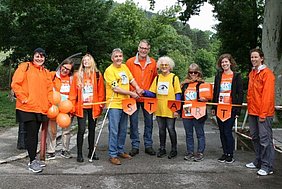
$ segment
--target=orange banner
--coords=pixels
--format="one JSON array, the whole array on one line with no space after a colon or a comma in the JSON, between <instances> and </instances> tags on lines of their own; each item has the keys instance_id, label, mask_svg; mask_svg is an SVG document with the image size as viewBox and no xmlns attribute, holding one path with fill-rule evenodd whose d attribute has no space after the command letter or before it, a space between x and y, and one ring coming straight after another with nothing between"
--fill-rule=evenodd
<instances>
[{"instance_id":1,"label":"orange banner","mask_svg":"<svg viewBox=\"0 0 282 189\"><path fill-rule=\"evenodd\" d=\"M144 109L150 114L151 114L157 110L158 102L156 98L144 98Z\"/></svg>"},{"instance_id":2,"label":"orange banner","mask_svg":"<svg viewBox=\"0 0 282 189\"><path fill-rule=\"evenodd\" d=\"M206 103L204 102L192 102L192 106L191 111L192 116L193 116L197 119L199 119L204 116L206 115Z\"/></svg>"},{"instance_id":3,"label":"orange banner","mask_svg":"<svg viewBox=\"0 0 282 189\"><path fill-rule=\"evenodd\" d=\"M123 111L129 115L132 115L137 109L136 103L135 99L131 98L126 98L128 99L123 99L122 101L122 105Z\"/></svg>"},{"instance_id":4,"label":"orange banner","mask_svg":"<svg viewBox=\"0 0 282 189\"><path fill-rule=\"evenodd\" d=\"M232 105L230 104L218 104L217 109L217 117L223 122L230 118L231 116Z\"/></svg>"},{"instance_id":5,"label":"orange banner","mask_svg":"<svg viewBox=\"0 0 282 189\"><path fill-rule=\"evenodd\" d=\"M168 108L173 112L178 111L176 110L180 110L181 106L181 101L177 100L168 100Z\"/></svg>"}]
</instances>

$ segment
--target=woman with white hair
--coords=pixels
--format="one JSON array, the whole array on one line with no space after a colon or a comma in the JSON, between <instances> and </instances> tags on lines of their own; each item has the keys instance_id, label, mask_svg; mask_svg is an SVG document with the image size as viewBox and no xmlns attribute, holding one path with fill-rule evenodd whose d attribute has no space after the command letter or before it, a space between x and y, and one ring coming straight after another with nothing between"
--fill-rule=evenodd
<instances>
[{"instance_id":1,"label":"woman with white hair","mask_svg":"<svg viewBox=\"0 0 282 189\"><path fill-rule=\"evenodd\" d=\"M158 124L159 130L160 147L158 152L157 157L161 158L166 156L166 129L168 130L171 142L171 150L168 157L169 159L173 158L177 156L177 136L175 128L175 121L178 116L178 112L173 112L169 109L167 105L169 100L181 100L181 91L179 79L175 74L171 73L175 65L174 61L168 56L164 56L159 58L157 62L157 66L161 72L154 80L148 92L146 89L144 92L144 96L151 97L156 97L158 100L158 107L155 113Z\"/></svg>"}]
</instances>

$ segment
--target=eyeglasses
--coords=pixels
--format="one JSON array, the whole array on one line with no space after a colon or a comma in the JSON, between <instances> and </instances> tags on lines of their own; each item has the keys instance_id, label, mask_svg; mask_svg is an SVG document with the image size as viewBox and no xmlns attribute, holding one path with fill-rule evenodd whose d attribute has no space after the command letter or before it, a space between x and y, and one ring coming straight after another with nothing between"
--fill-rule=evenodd
<instances>
[{"instance_id":1,"label":"eyeglasses","mask_svg":"<svg viewBox=\"0 0 282 189\"><path fill-rule=\"evenodd\" d=\"M168 64L160 64L160 67L168 67L170 65Z\"/></svg>"},{"instance_id":2,"label":"eyeglasses","mask_svg":"<svg viewBox=\"0 0 282 189\"><path fill-rule=\"evenodd\" d=\"M140 49L143 50L150 50L150 48L143 47L139 46Z\"/></svg>"},{"instance_id":3,"label":"eyeglasses","mask_svg":"<svg viewBox=\"0 0 282 189\"><path fill-rule=\"evenodd\" d=\"M189 71L189 74L195 74L195 75L199 73L196 71Z\"/></svg>"},{"instance_id":4,"label":"eyeglasses","mask_svg":"<svg viewBox=\"0 0 282 189\"><path fill-rule=\"evenodd\" d=\"M62 64L62 68L63 68L68 71L70 71L72 70L68 68L63 65Z\"/></svg>"}]
</instances>

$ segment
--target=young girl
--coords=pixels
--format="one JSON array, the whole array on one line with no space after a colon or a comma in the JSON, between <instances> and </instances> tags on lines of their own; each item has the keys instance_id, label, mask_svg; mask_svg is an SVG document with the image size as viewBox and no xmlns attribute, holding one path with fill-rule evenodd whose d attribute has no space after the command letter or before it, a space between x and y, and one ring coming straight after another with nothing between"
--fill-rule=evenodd
<instances>
[{"instance_id":1,"label":"young girl","mask_svg":"<svg viewBox=\"0 0 282 189\"><path fill-rule=\"evenodd\" d=\"M188 112L184 111L183 107L182 118L186 135L186 139L187 153L184 159L187 160L202 161L204 157L205 144L205 140L204 125L207 118L207 115L199 119L194 118L188 110ZM200 85L205 82L204 81L203 76L200 68L197 64L193 63L189 66L187 76L183 83L181 88L182 90L182 100L185 101L185 104L190 104L194 101L199 101L203 102L209 100L203 97L200 97L199 92ZM198 141L198 145L197 152L198 153L194 154L194 147L193 128L195 128L196 133Z\"/></svg>"},{"instance_id":2,"label":"young girl","mask_svg":"<svg viewBox=\"0 0 282 189\"><path fill-rule=\"evenodd\" d=\"M215 103L230 104L234 104L241 105L243 100L243 90L241 74L233 71L236 65L235 61L230 54L222 54L219 58L217 64L219 71L215 77L214 85L213 102ZM231 117L223 122L217 116L217 120L220 132L220 137L222 145L223 151L223 155L217 160L220 162L233 163L234 161L233 155L234 149L234 139L232 133L232 128L235 122L235 118L239 117L241 108L233 106L232 107ZM216 115L216 108L215 105L212 109L212 115Z\"/></svg>"},{"instance_id":3,"label":"young girl","mask_svg":"<svg viewBox=\"0 0 282 189\"><path fill-rule=\"evenodd\" d=\"M94 59L90 54L86 54L82 59L81 64L77 73L75 75L71 87L69 98L72 102L75 108L75 114L77 117L78 122L77 143L77 162L83 162L84 160L82 153L83 139L84 134L86 129L86 118L88 121L88 142L89 148L88 158L91 158L94 147L95 130L97 117L101 114L103 105L97 104L91 105L91 103L95 103L103 101L105 97L104 86L104 81L102 75L97 68ZM93 160L99 160L98 156L94 153Z\"/></svg>"},{"instance_id":4,"label":"young girl","mask_svg":"<svg viewBox=\"0 0 282 189\"><path fill-rule=\"evenodd\" d=\"M61 101L68 99L68 97L70 90L70 86L72 82L73 78L74 66L73 62L69 59L65 59L60 65L57 70L58 71L51 72L51 78L53 82L53 86L55 91L57 91L61 93ZM49 120L49 123L47 137L46 143L47 147L47 151L46 160L50 160L55 159L56 138L57 134L57 125L55 120ZM65 158L72 158L69 147L71 135L70 131L72 127L68 126L70 127L64 128L62 130L62 145L63 147L61 152L61 156Z\"/></svg>"},{"instance_id":5,"label":"young girl","mask_svg":"<svg viewBox=\"0 0 282 189\"><path fill-rule=\"evenodd\" d=\"M154 80L151 86L149 91L144 90L144 96L151 97L156 97L158 100L158 107L155 113L158 124L159 130L160 148L157 154L157 157L163 157L167 154L166 151L166 129L168 130L171 142L171 149L170 153L168 157L169 159L173 158L177 156L177 136L175 128L175 121L178 116L178 112L173 112L169 109L167 105L169 100L181 100L181 90L180 85L179 78L169 71L174 69L175 63L170 57L164 56L157 61L157 65L161 72Z\"/></svg>"}]
</instances>

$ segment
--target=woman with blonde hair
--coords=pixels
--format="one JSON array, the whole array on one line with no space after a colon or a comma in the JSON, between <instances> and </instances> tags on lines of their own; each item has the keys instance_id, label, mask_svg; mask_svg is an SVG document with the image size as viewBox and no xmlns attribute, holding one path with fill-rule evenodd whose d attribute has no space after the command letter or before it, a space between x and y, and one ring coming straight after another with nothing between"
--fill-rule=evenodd
<instances>
[{"instance_id":1,"label":"woman with blonde hair","mask_svg":"<svg viewBox=\"0 0 282 189\"><path fill-rule=\"evenodd\" d=\"M84 161L82 153L83 139L84 134L86 129L86 118L88 121L88 142L89 148L88 158L92 157L94 146L95 130L97 118L101 114L103 106L96 103L104 101L105 96L104 85L104 80L101 74L97 68L94 59L90 54L86 54L82 59L79 69L75 75L72 83L69 98L72 102L74 106L74 110L73 111L77 117L78 122L77 143L77 161L82 162ZM98 156L94 153L93 160L99 160Z\"/></svg>"},{"instance_id":2,"label":"woman with blonde hair","mask_svg":"<svg viewBox=\"0 0 282 189\"><path fill-rule=\"evenodd\" d=\"M186 79L181 83L182 95L182 99L184 102L182 114L182 118L186 135L186 139L187 153L183 160L188 160L201 161L204 159L205 141L204 125L207 118L207 114L199 119L197 119L191 114L191 110L190 105L194 102L204 102L209 100L204 97L200 97L200 85L204 83L203 75L200 67L196 63L192 63L188 68ZM198 141L198 146L196 155L194 152L194 147L193 128L195 128L196 133Z\"/></svg>"}]
</instances>

